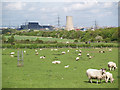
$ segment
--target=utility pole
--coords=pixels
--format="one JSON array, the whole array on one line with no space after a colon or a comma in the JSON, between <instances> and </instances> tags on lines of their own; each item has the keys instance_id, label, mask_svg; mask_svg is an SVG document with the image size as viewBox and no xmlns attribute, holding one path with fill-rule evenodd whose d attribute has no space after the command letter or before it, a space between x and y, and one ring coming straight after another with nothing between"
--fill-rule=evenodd
<instances>
[{"instance_id":1,"label":"utility pole","mask_svg":"<svg viewBox=\"0 0 120 90\"><path fill-rule=\"evenodd\" d=\"M60 25L60 18L58 14L58 29Z\"/></svg>"},{"instance_id":2,"label":"utility pole","mask_svg":"<svg viewBox=\"0 0 120 90\"><path fill-rule=\"evenodd\" d=\"M96 31L97 27L97 23L95 19L95 23L94 28Z\"/></svg>"}]
</instances>

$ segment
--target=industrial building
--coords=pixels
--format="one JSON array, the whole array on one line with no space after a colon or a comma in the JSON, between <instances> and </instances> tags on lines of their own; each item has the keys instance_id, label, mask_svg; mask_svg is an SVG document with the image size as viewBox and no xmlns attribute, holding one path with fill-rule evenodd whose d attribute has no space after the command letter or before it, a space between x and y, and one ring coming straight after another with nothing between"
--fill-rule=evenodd
<instances>
[{"instance_id":1,"label":"industrial building","mask_svg":"<svg viewBox=\"0 0 120 90\"><path fill-rule=\"evenodd\" d=\"M68 30L69 31L74 29L73 25L72 16L66 16L66 30Z\"/></svg>"},{"instance_id":2,"label":"industrial building","mask_svg":"<svg viewBox=\"0 0 120 90\"><path fill-rule=\"evenodd\" d=\"M25 25L21 25L19 29L21 30L24 29L37 30L42 30L40 29L44 30L42 29L47 30L53 30L55 28L51 25L39 25L39 23L37 22L29 22Z\"/></svg>"}]
</instances>

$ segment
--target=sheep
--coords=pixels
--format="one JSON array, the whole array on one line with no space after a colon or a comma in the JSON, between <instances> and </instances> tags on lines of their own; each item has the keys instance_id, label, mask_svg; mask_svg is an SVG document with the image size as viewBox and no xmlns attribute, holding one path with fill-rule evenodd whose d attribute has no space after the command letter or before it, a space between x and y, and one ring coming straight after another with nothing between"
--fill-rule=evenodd
<instances>
[{"instance_id":1,"label":"sheep","mask_svg":"<svg viewBox=\"0 0 120 90\"><path fill-rule=\"evenodd\" d=\"M70 65L66 65L65 67L64 65L64 68L68 68L69 66Z\"/></svg>"},{"instance_id":2,"label":"sheep","mask_svg":"<svg viewBox=\"0 0 120 90\"><path fill-rule=\"evenodd\" d=\"M83 54L79 53L78 56L81 56Z\"/></svg>"},{"instance_id":3,"label":"sheep","mask_svg":"<svg viewBox=\"0 0 120 90\"><path fill-rule=\"evenodd\" d=\"M114 79L112 73L108 72L104 73L106 74L102 74L105 75L105 80L107 84L109 79L110 79L110 82L113 83Z\"/></svg>"},{"instance_id":4,"label":"sheep","mask_svg":"<svg viewBox=\"0 0 120 90\"><path fill-rule=\"evenodd\" d=\"M89 53L88 52L87 57L89 57Z\"/></svg>"},{"instance_id":5,"label":"sheep","mask_svg":"<svg viewBox=\"0 0 120 90\"><path fill-rule=\"evenodd\" d=\"M50 50L53 51L53 49Z\"/></svg>"},{"instance_id":6,"label":"sheep","mask_svg":"<svg viewBox=\"0 0 120 90\"><path fill-rule=\"evenodd\" d=\"M78 51L77 49L76 52Z\"/></svg>"},{"instance_id":7,"label":"sheep","mask_svg":"<svg viewBox=\"0 0 120 90\"><path fill-rule=\"evenodd\" d=\"M67 44L69 44L68 40L66 43Z\"/></svg>"},{"instance_id":8,"label":"sheep","mask_svg":"<svg viewBox=\"0 0 120 90\"><path fill-rule=\"evenodd\" d=\"M80 53L83 53L81 52L83 51L79 50Z\"/></svg>"},{"instance_id":9,"label":"sheep","mask_svg":"<svg viewBox=\"0 0 120 90\"><path fill-rule=\"evenodd\" d=\"M111 72L111 68L113 70L117 69L116 64L117 63L112 62L108 62L108 67Z\"/></svg>"},{"instance_id":10,"label":"sheep","mask_svg":"<svg viewBox=\"0 0 120 90\"><path fill-rule=\"evenodd\" d=\"M76 61L80 60L79 59L79 57L76 57Z\"/></svg>"},{"instance_id":11,"label":"sheep","mask_svg":"<svg viewBox=\"0 0 120 90\"><path fill-rule=\"evenodd\" d=\"M10 55L14 55L15 53L16 52L11 52Z\"/></svg>"},{"instance_id":12,"label":"sheep","mask_svg":"<svg viewBox=\"0 0 120 90\"><path fill-rule=\"evenodd\" d=\"M99 79L101 83L101 80L105 78L105 75L104 74L106 73L106 69L99 69L101 70L93 69L89 69L86 71L87 77L88 77L90 82L92 83L92 80L90 79L97 79L97 83L98 85L98 81Z\"/></svg>"},{"instance_id":13,"label":"sheep","mask_svg":"<svg viewBox=\"0 0 120 90\"><path fill-rule=\"evenodd\" d=\"M53 64L60 64L62 62L60 61L52 61Z\"/></svg>"},{"instance_id":14,"label":"sheep","mask_svg":"<svg viewBox=\"0 0 120 90\"><path fill-rule=\"evenodd\" d=\"M41 48L40 50L42 50Z\"/></svg>"},{"instance_id":15,"label":"sheep","mask_svg":"<svg viewBox=\"0 0 120 90\"><path fill-rule=\"evenodd\" d=\"M38 52L34 53L37 55L38 55Z\"/></svg>"},{"instance_id":16,"label":"sheep","mask_svg":"<svg viewBox=\"0 0 120 90\"><path fill-rule=\"evenodd\" d=\"M45 56L40 56L40 59L45 59Z\"/></svg>"},{"instance_id":17,"label":"sheep","mask_svg":"<svg viewBox=\"0 0 120 90\"><path fill-rule=\"evenodd\" d=\"M66 51L69 52L69 50Z\"/></svg>"},{"instance_id":18,"label":"sheep","mask_svg":"<svg viewBox=\"0 0 120 90\"><path fill-rule=\"evenodd\" d=\"M67 53L63 51L62 54L63 54Z\"/></svg>"},{"instance_id":19,"label":"sheep","mask_svg":"<svg viewBox=\"0 0 120 90\"><path fill-rule=\"evenodd\" d=\"M111 50L113 49L109 49L109 52L113 51Z\"/></svg>"},{"instance_id":20,"label":"sheep","mask_svg":"<svg viewBox=\"0 0 120 90\"><path fill-rule=\"evenodd\" d=\"M23 52L26 53L26 51Z\"/></svg>"},{"instance_id":21,"label":"sheep","mask_svg":"<svg viewBox=\"0 0 120 90\"><path fill-rule=\"evenodd\" d=\"M12 57L14 57L14 55L9 55Z\"/></svg>"},{"instance_id":22,"label":"sheep","mask_svg":"<svg viewBox=\"0 0 120 90\"><path fill-rule=\"evenodd\" d=\"M59 49L54 49L54 51L57 51Z\"/></svg>"},{"instance_id":23,"label":"sheep","mask_svg":"<svg viewBox=\"0 0 120 90\"><path fill-rule=\"evenodd\" d=\"M104 49L103 51L99 51L99 53L105 53Z\"/></svg>"},{"instance_id":24,"label":"sheep","mask_svg":"<svg viewBox=\"0 0 120 90\"><path fill-rule=\"evenodd\" d=\"M93 56L89 56L89 59L93 58L91 57Z\"/></svg>"},{"instance_id":25,"label":"sheep","mask_svg":"<svg viewBox=\"0 0 120 90\"><path fill-rule=\"evenodd\" d=\"M37 50L34 51L37 52Z\"/></svg>"}]
</instances>

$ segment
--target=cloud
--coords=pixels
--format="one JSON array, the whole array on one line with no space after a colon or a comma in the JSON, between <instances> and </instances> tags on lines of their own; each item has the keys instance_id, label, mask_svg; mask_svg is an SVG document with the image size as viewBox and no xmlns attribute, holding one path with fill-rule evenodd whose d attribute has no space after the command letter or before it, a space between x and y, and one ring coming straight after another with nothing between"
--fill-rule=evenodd
<instances>
[{"instance_id":1,"label":"cloud","mask_svg":"<svg viewBox=\"0 0 120 90\"><path fill-rule=\"evenodd\" d=\"M33 11L37 8L32 7L28 9L30 10L28 11Z\"/></svg>"},{"instance_id":2,"label":"cloud","mask_svg":"<svg viewBox=\"0 0 120 90\"><path fill-rule=\"evenodd\" d=\"M20 2L11 3L13 2L9 3L5 6L6 9L11 10L21 10L25 7L23 6L26 6L26 3Z\"/></svg>"}]
</instances>

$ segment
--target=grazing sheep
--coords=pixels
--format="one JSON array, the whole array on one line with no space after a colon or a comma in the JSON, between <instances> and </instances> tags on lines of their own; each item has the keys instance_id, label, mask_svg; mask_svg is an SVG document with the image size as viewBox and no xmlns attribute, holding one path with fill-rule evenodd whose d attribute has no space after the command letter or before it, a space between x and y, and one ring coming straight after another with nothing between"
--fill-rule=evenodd
<instances>
[{"instance_id":1,"label":"grazing sheep","mask_svg":"<svg viewBox=\"0 0 120 90\"><path fill-rule=\"evenodd\" d=\"M67 53L63 51L62 54L63 54Z\"/></svg>"},{"instance_id":2,"label":"grazing sheep","mask_svg":"<svg viewBox=\"0 0 120 90\"><path fill-rule=\"evenodd\" d=\"M67 44L69 44L68 40L66 43Z\"/></svg>"},{"instance_id":3,"label":"grazing sheep","mask_svg":"<svg viewBox=\"0 0 120 90\"><path fill-rule=\"evenodd\" d=\"M14 57L14 55L9 55L12 57Z\"/></svg>"},{"instance_id":4,"label":"grazing sheep","mask_svg":"<svg viewBox=\"0 0 120 90\"><path fill-rule=\"evenodd\" d=\"M69 50L66 51L69 52Z\"/></svg>"},{"instance_id":5,"label":"grazing sheep","mask_svg":"<svg viewBox=\"0 0 120 90\"><path fill-rule=\"evenodd\" d=\"M91 57L93 56L89 56L89 59L93 58Z\"/></svg>"},{"instance_id":6,"label":"grazing sheep","mask_svg":"<svg viewBox=\"0 0 120 90\"><path fill-rule=\"evenodd\" d=\"M105 53L104 49L103 51L99 51L99 53Z\"/></svg>"},{"instance_id":7,"label":"grazing sheep","mask_svg":"<svg viewBox=\"0 0 120 90\"><path fill-rule=\"evenodd\" d=\"M76 61L80 60L79 59L79 57L76 57Z\"/></svg>"},{"instance_id":8,"label":"grazing sheep","mask_svg":"<svg viewBox=\"0 0 120 90\"><path fill-rule=\"evenodd\" d=\"M38 55L38 52L34 53L37 55Z\"/></svg>"},{"instance_id":9,"label":"grazing sheep","mask_svg":"<svg viewBox=\"0 0 120 90\"><path fill-rule=\"evenodd\" d=\"M109 52L113 51L111 50L113 49L109 49Z\"/></svg>"},{"instance_id":10,"label":"grazing sheep","mask_svg":"<svg viewBox=\"0 0 120 90\"><path fill-rule=\"evenodd\" d=\"M75 51L78 52L78 50Z\"/></svg>"},{"instance_id":11,"label":"grazing sheep","mask_svg":"<svg viewBox=\"0 0 120 90\"><path fill-rule=\"evenodd\" d=\"M68 66L70 65L67 65L63 67L67 68L70 67Z\"/></svg>"},{"instance_id":12,"label":"grazing sheep","mask_svg":"<svg viewBox=\"0 0 120 90\"><path fill-rule=\"evenodd\" d=\"M52 61L53 64L60 64L62 62L60 61Z\"/></svg>"},{"instance_id":13,"label":"grazing sheep","mask_svg":"<svg viewBox=\"0 0 120 90\"><path fill-rule=\"evenodd\" d=\"M34 51L37 52L37 50Z\"/></svg>"},{"instance_id":14,"label":"grazing sheep","mask_svg":"<svg viewBox=\"0 0 120 90\"><path fill-rule=\"evenodd\" d=\"M42 50L41 48L40 50Z\"/></svg>"},{"instance_id":15,"label":"grazing sheep","mask_svg":"<svg viewBox=\"0 0 120 90\"><path fill-rule=\"evenodd\" d=\"M26 51L23 52L26 53Z\"/></svg>"},{"instance_id":16,"label":"grazing sheep","mask_svg":"<svg viewBox=\"0 0 120 90\"><path fill-rule=\"evenodd\" d=\"M89 53L88 52L87 57L89 57Z\"/></svg>"},{"instance_id":17,"label":"grazing sheep","mask_svg":"<svg viewBox=\"0 0 120 90\"><path fill-rule=\"evenodd\" d=\"M40 56L40 59L45 59L45 56Z\"/></svg>"},{"instance_id":18,"label":"grazing sheep","mask_svg":"<svg viewBox=\"0 0 120 90\"><path fill-rule=\"evenodd\" d=\"M54 49L54 51L57 51L59 49Z\"/></svg>"},{"instance_id":19,"label":"grazing sheep","mask_svg":"<svg viewBox=\"0 0 120 90\"><path fill-rule=\"evenodd\" d=\"M53 49L50 50L53 51Z\"/></svg>"},{"instance_id":20,"label":"grazing sheep","mask_svg":"<svg viewBox=\"0 0 120 90\"><path fill-rule=\"evenodd\" d=\"M108 62L108 67L110 70L111 72L111 68L113 70L117 69L116 64L117 63L112 62Z\"/></svg>"},{"instance_id":21,"label":"grazing sheep","mask_svg":"<svg viewBox=\"0 0 120 90\"><path fill-rule=\"evenodd\" d=\"M83 54L79 53L78 56L81 56Z\"/></svg>"},{"instance_id":22,"label":"grazing sheep","mask_svg":"<svg viewBox=\"0 0 120 90\"><path fill-rule=\"evenodd\" d=\"M79 50L80 53L83 53L81 52L83 51Z\"/></svg>"},{"instance_id":23,"label":"grazing sheep","mask_svg":"<svg viewBox=\"0 0 120 90\"><path fill-rule=\"evenodd\" d=\"M15 53L16 52L11 52L10 55L14 55Z\"/></svg>"},{"instance_id":24,"label":"grazing sheep","mask_svg":"<svg viewBox=\"0 0 120 90\"><path fill-rule=\"evenodd\" d=\"M101 70L93 69L89 69L86 71L87 77L88 77L90 82L92 83L92 80L90 79L97 79L97 83L98 85L98 81L99 79L101 83L101 80L105 78L105 75L102 75L106 73L106 69L99 69Z\"/></svg>"},{"instance_id":25,"label":"grazing sheep","mask_svg":"<svg viewBox=\"0 0 120 90\"><path fill-rule=\"evenodd\" d=\"M109 79L112 84L114 80L112 73L108 72L104 73L106 74L102 74L105 75L105 80L107 84Z\"/></svg>"}]
</instances>

